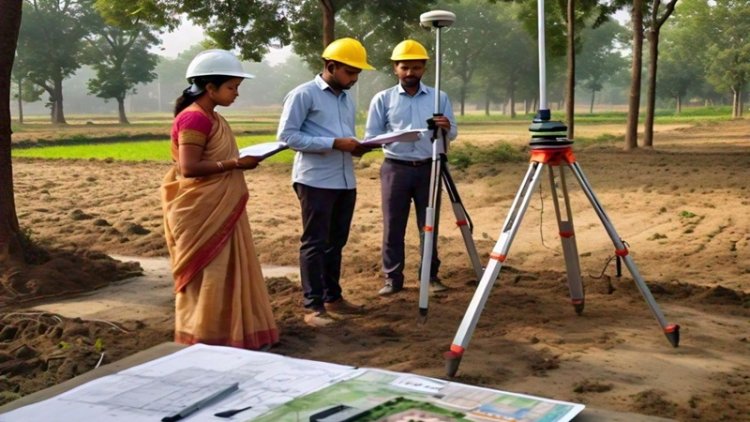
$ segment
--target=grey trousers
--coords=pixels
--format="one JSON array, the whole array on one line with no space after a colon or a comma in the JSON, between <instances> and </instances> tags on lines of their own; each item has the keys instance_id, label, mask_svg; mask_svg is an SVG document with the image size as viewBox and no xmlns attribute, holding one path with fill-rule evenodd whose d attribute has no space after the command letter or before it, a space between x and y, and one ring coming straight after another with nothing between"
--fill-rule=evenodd
<instances>
[{"instance_id":1,"label":"grey trousers","mask_svg":"<svg viewBox=\"0 0 750 422\"><path fill-rule=\"evenodd\" d=\"M403 286L404 278L403 272L405 264L405 244L404 240L412 201L414 204L420 238L420 256L423 250L425 211L429 203L429 192L431 173L431 167L430 162L417 163L411 162L402 162L386 158L380 170L381 182L382 209L384 221L382 250L383 270L385 277L398 287ZM437 278L440 262L437 251L437 242L434 242L430 272L431 279ZM439 221L440 195L435 211L435 220ZM435 240L438 235L438 228L436 223L434 230Z\"/></svg>"}]
</instances>

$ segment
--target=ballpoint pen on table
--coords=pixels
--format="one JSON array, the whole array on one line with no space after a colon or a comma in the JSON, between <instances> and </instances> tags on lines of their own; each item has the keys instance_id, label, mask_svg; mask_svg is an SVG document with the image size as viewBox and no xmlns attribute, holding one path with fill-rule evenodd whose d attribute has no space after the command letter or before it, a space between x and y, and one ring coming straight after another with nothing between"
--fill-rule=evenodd
<instances>
[{"instance_id":1,"label":"ballpoint pen on table","mask_svg":"<svg viewBox=\"0 0 750 422\"><path fill-rule=\"evenodd\" d=\"M221 399L238 389L239 383L236 382L186 407L173 415L167 416L161 419L162 422L176 422L205 407L209 404L213 402Z\"/></svg>"}]
</instances>

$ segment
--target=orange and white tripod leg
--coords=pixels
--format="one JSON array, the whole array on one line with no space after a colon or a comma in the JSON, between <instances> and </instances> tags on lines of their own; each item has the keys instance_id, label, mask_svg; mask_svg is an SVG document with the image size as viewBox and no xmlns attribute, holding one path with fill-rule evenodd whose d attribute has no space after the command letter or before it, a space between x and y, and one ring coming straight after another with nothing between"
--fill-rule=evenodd
<instances>
[{"instance_id":1,"label":"orange and white tripod leg","mask_svg":"<svg viewBox=\"0 0 750 422\"><path fill-rule=\"evenodd\" d=\"M566 267L567 278L571 301L576 313L580 315L584 308L584 291L581 277L581 273L576 240L575 240L573 220L563 167L559 167L559 172L560 186L563 197L565 216L563 217L560 206L555 180L554 166L549 166L549 173L551 189L551 195L553 200Z\"/></svg>"},{"instance_id":2,"label":"orange and white tripod leg","mask_svg":"<svg viewBox=\"0 0 750 422\"><path fill-rule=\"evenodd\" d=\"M434 231L436 224L436 208L439 203L438 198L441 191L441 177L443 164L438 147L438 141L442 142L439 138L433 141L433 152L428 206L425 211L425 221L422 250L420 280L419 301L419 313L422 318L426 318L428 310L428 301L430 274L432 263L433 245L436 240L434 235Z\"/></svg>"},{"instance_id":3,"label":"orange and white tripod leg","mask_svg":"<svg viewBox=\"0 0 750 422\"><path fill-rule=\"evenodd\" d=\"M678 347L679 343L679 325L668 323L645 282L638 270L633 260L604 210L593 191L581 168L576 162L571 162L570 167L599 218L612 241L615 247L615 253L622 258L625 264L632 276L641 294L647 303L652 313L658 322L668 340L673 347Z\"/></svg>"},{"instance_id":4,"label":"orange and white tripod leg","mask_svg":"<svg viewBox=\"0 0 750 422\"><path fill-rule=\"evenodd\" d=\"M503 225L500 236L490 256L489 262L483 273L478 286L454 338L449 351L444 354L447 375L453 377L457 371L464 352L468 344L491 291L509 251L512 242L519 229L523 216L528 207L533 191L537 188L544 165L537 162L532 162L515 197L508 215Z\"/></svg>"},{"instance_id":5,"label":"orange and white tripod leg","mask_svg":"<svg viewBox=\"0 0 750 422\"><path fill-rule=\"evenodd\" d=\"M473 225L469 216L460 198L460 196L451 176L446 162L442 166L442 172L443 183L451 201L454 214L456 218L456 224L461 232L472 266L477 276L477 280L482 277L483 270L476 248L473 238ZM444 162L448 159L444 154L442 158Z\"/></svg>"}]
</instances>

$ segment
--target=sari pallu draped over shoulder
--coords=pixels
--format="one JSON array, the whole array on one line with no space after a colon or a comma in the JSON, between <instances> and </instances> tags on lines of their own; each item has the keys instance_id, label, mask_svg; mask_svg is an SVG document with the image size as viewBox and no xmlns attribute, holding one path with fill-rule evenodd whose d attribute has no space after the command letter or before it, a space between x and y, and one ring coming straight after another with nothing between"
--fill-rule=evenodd
<instances>
[{"instance_id":1,"label":"sari pallu draped over shoulder","mask_svg":"<svg viewBox=\"0 0 750 422\"><path fill-rule=\"evenodd\" d=\"M199 178L185 178L180 175L179 165L175 164L165 176L161 190L165 235L170 254L176 295L175 341L186 344L201 343L255 349L278 342L279 336L261 269L255 251L250 227L245 209L249 196L242 171L227 171ZM197 136L205 143L202 160L218 161L238 158L238 150L229 126L223 118L217 115L207 139L205 135ZM181 143L192 143L189 132L178 135ZM173 144L173 157L178 164L178 147Z\"/></svg>"}]
</instances>

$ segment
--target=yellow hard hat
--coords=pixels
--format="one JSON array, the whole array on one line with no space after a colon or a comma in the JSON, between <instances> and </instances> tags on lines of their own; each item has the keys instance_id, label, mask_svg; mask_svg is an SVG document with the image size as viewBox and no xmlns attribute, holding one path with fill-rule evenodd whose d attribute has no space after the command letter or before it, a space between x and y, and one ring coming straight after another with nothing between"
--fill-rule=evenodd
<instances>
[{"instance_id":1,"label":"yellow hard hat","mask_svg":"<svg viewBox=\"0 0 750 422\"><path fill-rule=\"evenodd\" d=\"M322 58L328 60L332 60L357 68L365 70L374 70L374 67L367 63L367 54L363 45L358 41L352 38L341 38L334 41L327 46L322 54Z\"/></svg>"},{"instance_id":2,"label":"yellow hard hat","mask_svg":"<svg viewBox=\"0 0 750 422\"><path fill-rule=\"evenodd\" d=\"M394 49L391 58L392 61L419 60L428 60L429 58L427 51L424 46L415 40L407 39L398 44Z\"/></svg>"}]
</instances>

